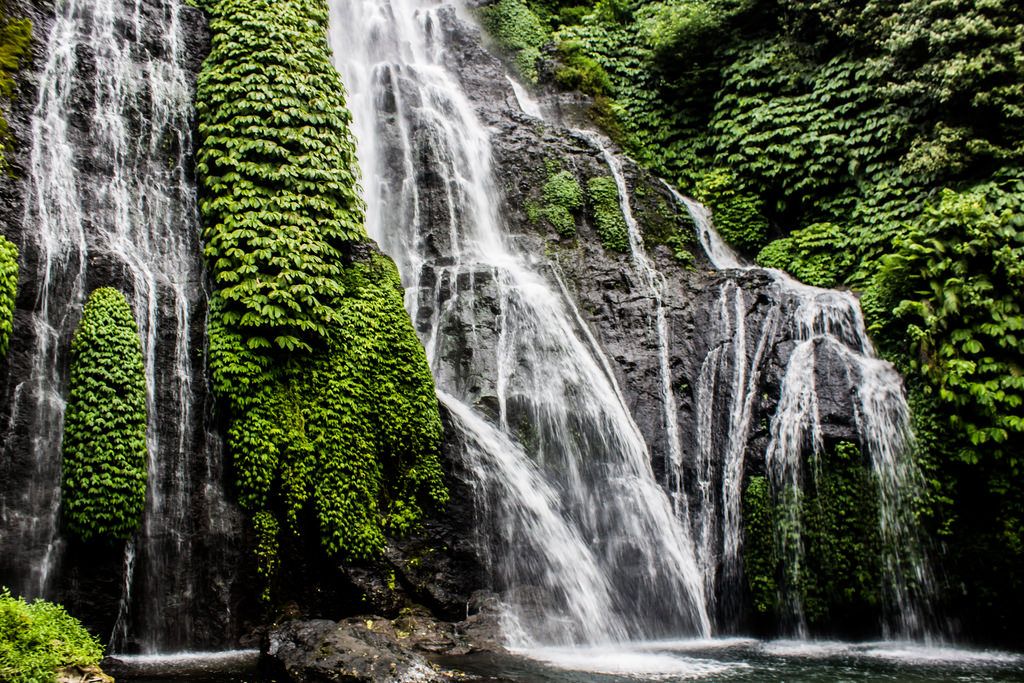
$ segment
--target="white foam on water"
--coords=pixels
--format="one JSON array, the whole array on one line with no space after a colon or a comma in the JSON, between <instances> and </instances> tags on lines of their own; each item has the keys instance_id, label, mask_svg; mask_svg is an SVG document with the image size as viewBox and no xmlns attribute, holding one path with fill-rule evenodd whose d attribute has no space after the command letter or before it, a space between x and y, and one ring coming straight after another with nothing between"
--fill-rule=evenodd
<instances>
[{"instance_id":1,"label":"white foam on water","mask_svg":"<svg viewBox=\"0 0 1024 683\"><path fill-rule=\"evenodd\" d=\"M736 671L750 668L748 664L740 662L721 662L709 659L646 651L641 643L639 648L603 647L573 648L537 648L517 651L516 653L559 669L648 680L693 680L722 675ZM714 642L705 640L696 642Z\"/></svg>"}]
</instances>

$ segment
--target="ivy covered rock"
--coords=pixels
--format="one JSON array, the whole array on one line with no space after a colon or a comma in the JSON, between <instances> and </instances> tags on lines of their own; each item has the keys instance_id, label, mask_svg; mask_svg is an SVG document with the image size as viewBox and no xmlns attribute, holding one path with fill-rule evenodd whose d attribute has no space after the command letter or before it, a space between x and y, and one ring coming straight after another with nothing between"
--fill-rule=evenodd
<instances>
[{"instance_id":1,"label":"ivy covered rock","mask_svg":"<svg viewBox=\"0 0 1024 683\"><path fill-rule=\"evenodd\" d=\"M270 599L276 576L290 567L280 548L311 543L333 559L364 560L380 556L388 535L400 535L418 524L426 507L448 500L438 456L442 430L430 367L403 305L403 290L394 264L368 243L355 154L342 82L332 63L326 38L327 4L322 0L207 0L213 47L199 80L198 109L202 145L198 153L207 257L215 282L209 317L209 360L215 391L231 409L228 442L235 463L240 503L250 512L257 538L257 568L266 582L264 598Z\"/></svg>"},{"instance_id":2,"label":"ivy covered rock","mask_svg":"<svg viewBox=\"0 0 1024 683\"><path fill-rule=\"evenodd\" d=\"M84 540L96 537L127 540L139 527L146 497L147 463L147 429L146 380L138 329L129 304L123 294L112 288L101 288L94 291L85 305L82 318L72 341L69 390L62 443L63 467L62 495L65 524L69 530Z\"/></svg>"},{"instance_id":3,"label":"ivy covered rock","mask_svg":"<svg viewBox=\"0 0 1024 683\"><path fill-rule=\"evenodd\" d=\"M0 235L0 357L5 356L9 348L10 339L13 331L13 319L19 272L18 259L19 255L17 247L4 237Z\"/></svg>"},{"instance_id":4,"label":"ivy covered rock","mask_svg":"<svg viewBox=\"0 0 1024 683\"><path fill-rule=\"evenodd\" d=\"M197 83L197 113L201 144L197 157L197 170L206 191L199 202L204 219L205 254L212 270L225 322L246 332L246 343L253 348L306 349L326 340L328 329L339 321L336 303L344 294L341 284L347 244L365 240L354 141L340 77L332 65L326 34L327 5L320 0L207 0L202 4L211 17L212 48Z\"/></svg>"}]
</instances>

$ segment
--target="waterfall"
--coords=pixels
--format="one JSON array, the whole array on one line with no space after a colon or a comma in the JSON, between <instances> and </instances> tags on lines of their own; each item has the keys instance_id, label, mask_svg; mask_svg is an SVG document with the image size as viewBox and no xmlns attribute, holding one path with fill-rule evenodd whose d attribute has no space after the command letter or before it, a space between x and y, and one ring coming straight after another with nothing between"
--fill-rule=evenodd
<instances>
[{"instance_id":1,"label":"waterfall","mask_svg":"<svg viewBox=\"0 0 1024 683\"><path fill-rule=\"evenodd\" d=\"M765 456L769 479L785 517L776 524L797 533L780 533L778 541L789 582L799 575L805 552L799 533L805 459L809 456L811 476L817 475L817 455L823 448L823 424L819 409L818 380L822 361L842 370L842 382L851 391L853 415L862 450L869 457L879 496L879 529L883 549L882 566L887 584L885 595L892 615L885 625L890 634L905 637L927 637L934 626L928 603L934 592L934 580L923 546L923 537L913 513L915 502L923 493L924 481L911 456L910 412L900 376L890 364L877 358L867 333L858 301L851 293L806 286L779 271L761 269L745 264L716 233L708 209L674 192L678 202L689 210L699 239L711 263L717 270L743 272L760 271L769 275L772 289L771 304L758 330L746 329L747 303L740 280L727 277L720 284L716 334L701 371L697 394L700 487L698 549L709 585L717 585L719 594L739 587L741 494L743 483L743 461L767 346L789 341L792 345L783 373L778 404L770 425L770 440ZM807 635L803 607L796 590L783 590L783 606L795 635ZM724 401L730 405L724 421L714 419L713 410ZM723 468L717 502L711 488L717 467ZM707 545L721 542L721 562L715 566L715 548ZM726 581L724 586L715 575L719 566ZM748 340L757 339L752 353L748 351ZM724 438L715 439L715 430L723 430Z\"/></svg>"},{"instance_id":2,"label":"waterfall","mask_svg":"<svg viewBox=\"0 0 1024 683\"><path fill-rule=\"evenodd\" d=\"M7 448L28 451L30 470L4 486L1 496L3 579L24 595L55 597L63 551L70 547L59 532L60 453L70 340L90 290L107 284L123 289L132 305L141 337L148 389L148 490L142 530L126 545L121 605L113 637L115 649L128 644L148 651L194 644L192 613L204 581L194 569L196 536L205 533L228 535L228 516L220 489L220 458L215 439L205 430L205 389L202 371L202 347L193 337L204 319L205 297L199 253L195 185L191 176L194 66L186 63L182 4L177 0L141 3L130 0L67 0L57 3L31 121L31 140L21 252L34 292L31 348L13 350L29 358L28 376L18 377L11 396ZM193 520L194 506L208 512L207 520Z\"/></svg>"},{"instance_id":3,"label":"waterfall","mask_svg":"<svg viewBox=\"0 0 1024 683\"><path fill-rule=\"evenodd\" d=\"M489 137L457 81L445 67L444 22L452 20L451 11L426 0L339 0L333 3L331 41L349 91L368 207L368 231L397 262L407 291L407 304L425 344L441 400L466 442L463 456L479 501L481 547L507 604L507 631L513 645L592 643L711 633L702 585L686 527L652 473L649 450L629 412L609 364L566 293L555 268L518 250L506 236L492 170Z\"/></svg>"}]
</instances>

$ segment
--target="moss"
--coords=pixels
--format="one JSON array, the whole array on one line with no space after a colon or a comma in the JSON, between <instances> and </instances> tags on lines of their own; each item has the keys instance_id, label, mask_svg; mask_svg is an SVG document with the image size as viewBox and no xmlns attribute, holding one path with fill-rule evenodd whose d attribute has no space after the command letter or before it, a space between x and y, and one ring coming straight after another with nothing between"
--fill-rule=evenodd
<instances>
[{"instance_id":1,"label":"moss","mask_svg":"<svg viewBox=\"0 0 1024 683\"><path fill-rule=\"evenodd\" d=\"M558 170L557 164L548 162L548 178L542 190L542 203L530 202L526 206L528 219L535 223L546 220L560 236L570 238L576 235L576 215L583 204L583 192L574 174L566 170Z\"/></svg>"},{"instance_id":2,"label":"moss","mask_svg":"<svg viewBox=\"0 0 1024 683\"><path fill-rule=\"evenodd\" d=\"M614 179L609 176L599 176L589 180L587 184L587 192L597 233L604 248L611 251L624 252L628 251L629 247L628 227L622 214L617 188Z\"/></svg>"},{"instance_id":3,"label":"moss","mask_svg":"<svg viewBox=\"0 0 1024 683\"><path fill-rule=\"evenodd\" d=\"M59 670L66 667L95 667L103 656L103 649L98 640L87 632L78 621L69 615L61 606L40 600L30 604L19 598L13 598L6 588L0 591L0 679L8 683L48 683L55 681Z\"/></svg>"},{"instance_id":4,"label":"moss","mask_svg":"<svg viewBox=\"0 0 1024 683\"><path fill-rule=\"evenodd\" d=\"M129 304L122 293L112 288L99 288L89 298L71 344L70 380L62 446L63 464L63 520L71 532L86 540L95 536L119 539L129 538L140 525L145 501L147 470L147 428L146 380L138 329Z\"/></svg>"},{"instance_id":5,"label":"moss","mask_svg":"<svg viewBox=\"0 0 1024 683\"><path fill-rule=\"evenodd\" d=\"M481 10L483 25L499 44L513 55L515 65L522 76L531 83L536 83L538 79L537 61L541 58L540 50L549 38L549 32L538 17L524 0L500 0L500 2Z\"/></svg>"},{"instance_id":6,"label":"moss","mask_svg":"<svg viewBox=\"0 0 1024 683\"><path fill-rule=\"evenodd\" d=\"M3 5L0 3L0 100L6 100L13 95L15 84L13 76L21 66L23 60L28 53L31 42L32 24L28 19L12 19L5 14ZM0 171L7 171L6 153L10 144L10 136L6 119L0 110Z\"/></svg>"},{"instance_id":7,"label":"moss","mask_svg":"<svg viewBox=\"0 0 1024 683\"><path fill-rule=\"evenodd\" d=\"M17 292L19 268L18 263L19 256L17 247L4 237L0 235L0 357L5 356L9 348L10 339L13 331L13 317Z\"/></svg>"},{"instance_id":8,"label":"moss","mask_svg":"<svg viewBox=\"0 0 1024 683\"><path fill-rule=\"evenodd\" d=\"M832 450L823 454L813 491L804 497L802 519L806 557L799 584L807 618L811 625L827 627L843 617L849 626L859 619L873 624L881 602L880 587L883 582L881 565L882 547L879 531L879 515L877 485L856 444L841 442Z\"/></svg>"}]
</instances>

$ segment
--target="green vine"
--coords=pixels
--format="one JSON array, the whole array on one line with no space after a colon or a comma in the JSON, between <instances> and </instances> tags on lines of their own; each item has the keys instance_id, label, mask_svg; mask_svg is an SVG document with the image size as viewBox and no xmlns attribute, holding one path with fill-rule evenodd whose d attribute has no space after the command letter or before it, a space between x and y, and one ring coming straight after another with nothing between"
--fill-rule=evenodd
<instances>
[{"instance_id":1,"label":"green vine","mask_svg":"<svg viewBox=\"0 0 1024 683\"><path fill-rule=\"evenodd\" d=\"M210 301L209 360L215 391L230 407L229 447L234 457L240 503L251 513L257 537L256 562L269 600L277 573L287 570L288 558L280 555L284 535L317 541L328 555L349 560L368 560L383 552L387 535L406 533L422 519L425 505L442 504L448 499L438 456L442 430L434 387L424 353L403 305L403 292L395 265L366 242L354 146L341 81L331 62L326 40L327 8L325 0L207 0L214 45L199 80L197 111L202 144L197 167L204 191L201 206L206 223L206 254L217 288Z\"/></svg>"},{"instance_id":2,"label":"green vine","mask_svg":"<svg viewBox=\"0 0 1024 683\"><path fill-rule=\"evenodd\" d=\"M327 8L321 0L216 0L204 4L211 17L212 48L197 83L197 109L201 142L196 165L206 191L201 201L206 257L210 263L226 323L246 332L246 343L252 348L310 350L339 319L334 303L345 295L341 285L347 245L365 239L354 141L348 127L350 120L339 75L332 65L326 35Z\"/></svg>"},{"instance_id":3,"label":"green vine","mask_svg":"<svg viewBox=\"0 0 1024 683\"><path fill-rule=\"evenodd\" d=\"M13 330L13 317L17 292L19 271L18 260L19 255L17 247L4 237L0 235L0 357L6 356Z\"/></svg>"},{"instance_id":4,"label":"green vine","mask_svg":"<svg viewBox=\"0 0 1024 683\"><path fill-rule=\"evenodd\" d=\"M69 389L62 446L63 462L62 493L65 525L84 541L94 537L127 539L139 528L146 497L147 461L146 429L147 425L146 380L138 329L129 304L122 293L112 288L100 288L93 292L86 303L81 320L72 340Z\"/></svg>"},{"instance_id":5,"label":"green vine","mask_svg":"<svg viewBox=\"0 0 1024 683\"><path fill-rule=\"evenodd\" d=\"M536 83L538 78L537 63L541 57L541 47L549 40L549 33L538 17L524 0L501 0L492 6L484 7L481 11L482 23L501 46L512 54L518 71L529 83Z\"/></svg>"}]
</instances>

